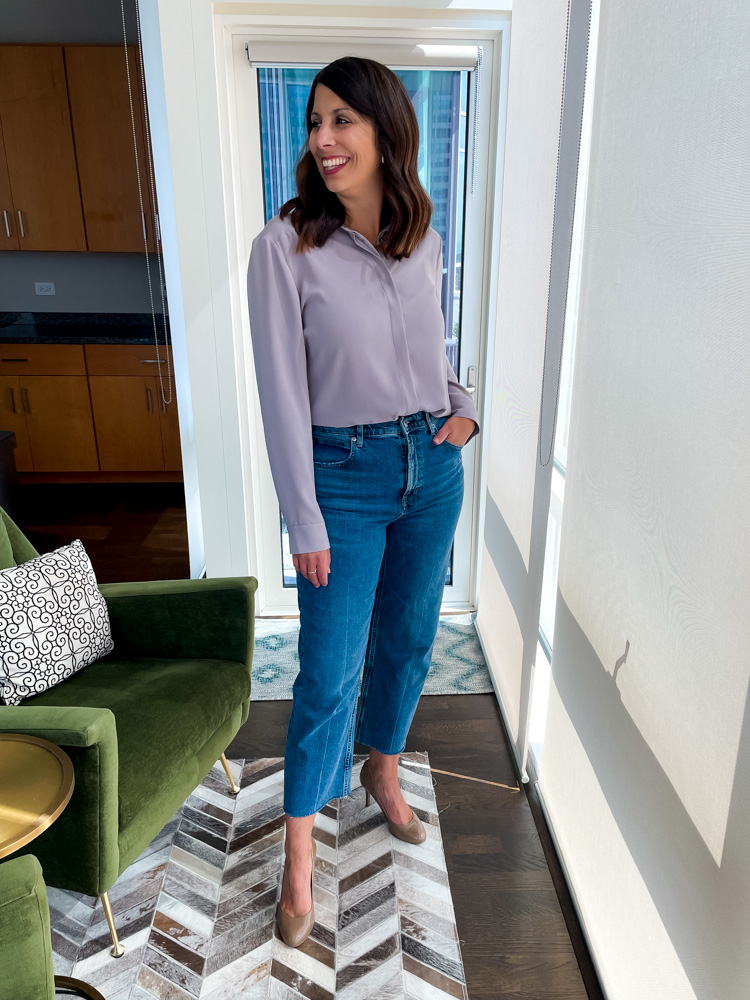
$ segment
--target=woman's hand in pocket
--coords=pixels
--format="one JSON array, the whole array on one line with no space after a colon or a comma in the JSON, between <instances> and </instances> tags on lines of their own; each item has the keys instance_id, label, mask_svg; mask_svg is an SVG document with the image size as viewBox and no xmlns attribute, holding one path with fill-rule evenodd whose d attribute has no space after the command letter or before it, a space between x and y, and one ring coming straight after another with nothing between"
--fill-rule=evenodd
<instances>
[{"instance_id":1,"label":"woman's hand in pocket","mask_svg":"<svg viewBox=\"0 0 750 1000\"><path fill-rule=\"evenodd\" d=\"M295 569L313 583L315 587L327 586L330 569L330 548L321 551L306 553L297 553L292 555L293 562Z\"/></svg>"},{"instance_id":2,"label":"woman's hand in pocket","mask_svg":"<svg viewBox=\"0 0 750 1000\"><path fill-rule=\"evenodd\" d=\"M463 446L473 432L475 427L475 422L472 418L457 416L450 416L439 429L433 438L434 444L441 444L446 438L451 443L459 447Z\"/></svg>"}]
</instances>

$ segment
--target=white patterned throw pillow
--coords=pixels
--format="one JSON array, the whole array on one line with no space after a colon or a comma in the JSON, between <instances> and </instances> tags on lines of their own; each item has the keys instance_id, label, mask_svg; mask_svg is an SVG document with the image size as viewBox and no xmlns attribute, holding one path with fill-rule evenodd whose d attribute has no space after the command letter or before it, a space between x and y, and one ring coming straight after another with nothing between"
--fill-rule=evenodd
<instances>
[{"instance_id":1,"label":"white patterned throw pillow","mask_svg":"<svg viewBox=\"0 0 750 1000\"><path fill-rule=\"evenodd\" d=\"M106 601L98 588L95 574L88 555L80 538L70 543L19 565L0 571L0 704L17 705L24 699L49 689L114 649Z\"/></svg>"}]
</instances>

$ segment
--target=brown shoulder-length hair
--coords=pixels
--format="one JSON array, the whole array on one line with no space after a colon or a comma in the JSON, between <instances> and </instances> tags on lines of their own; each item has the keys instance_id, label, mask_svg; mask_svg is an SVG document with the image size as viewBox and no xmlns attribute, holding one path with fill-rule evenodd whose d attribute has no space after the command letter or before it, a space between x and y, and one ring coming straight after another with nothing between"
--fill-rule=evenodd
<instances>
[{"instance_id":1,"label":"brown shoulder-length hair","mask_svg":"<svg viewBox=\"0 0 750 1000\"><path fill-rule=\"evenodd\" d=\"M309 136L312 129L311 117L317 84L324 84L375 127L378 148L383 158L384 198L380 228L389 227L380 245L385 255L399 260L410 255L428 232L434 204L419 180L418 171L419 129L416 114L404 85L397 75L385 65L369 58L346 56L333 61L319 71L312 82L307 103L305 124L308 138L298 158L295 175L298 195L282 205L278 213L282 219L290 216L298 237L296 251L302 253L314 247L323 246L332 233L344 223L346 210L334 192L329 191L309 149Z\"/></svg>"}]
</instances>

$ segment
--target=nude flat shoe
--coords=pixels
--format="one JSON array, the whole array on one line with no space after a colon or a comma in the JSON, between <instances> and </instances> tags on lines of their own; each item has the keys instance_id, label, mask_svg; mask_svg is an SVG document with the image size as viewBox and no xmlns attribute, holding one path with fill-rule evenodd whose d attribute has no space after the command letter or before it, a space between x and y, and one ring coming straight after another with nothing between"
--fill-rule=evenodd
<instances>
[{"instance_id":1,"label":"nude flat shoe","mask_svg":"<svg viewBox=\"0 0 750 1000\"><path fill-rule=\"evenodd\" d=\"M312 843L311 898L311 908L305 914L295 917L289 915L281 906L281 901L277 902L276 915L277 923L282 940L289 946L295 948L300 946L309 936L313 928L315 920L314 913L314 899L312 901L313 879L316 856L316 844L313 839Z\"/></svg>"},{"instance_id":2,"label":"nude flat shoe","mask_svg":"<svg viewBox=\"0 0 750 1000\"><path fill-rule=\"evenodd\" d=\"M370 805L370 797L374 798L386 817L390 832L397 838L409 843L417 844L426 841L426 832L421 821L412 808L412 817L408 822L400 824L391 821L376 794L374 790L368 766L370 760L366 760L363 764L360 773L360 782L365 789L366 795L366 806Z\"/></svg>"}]
</instances>

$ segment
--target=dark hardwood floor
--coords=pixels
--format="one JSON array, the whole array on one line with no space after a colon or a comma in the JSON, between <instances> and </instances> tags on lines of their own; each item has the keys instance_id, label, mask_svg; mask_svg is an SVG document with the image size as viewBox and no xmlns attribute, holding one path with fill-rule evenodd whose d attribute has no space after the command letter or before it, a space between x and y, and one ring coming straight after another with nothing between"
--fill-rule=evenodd
<instances>
[{"instance_id":1,"label":"dark hardwood floor","mask_svg":"<svg viewBox=\"0 0 750 1000\"><path fill-rule=\"evenodd\" d=\"M490 695L422 696L409 736L407 750L427 750L436 782L436 796L470 1000L601 1000L600 988L554 848L532 781L520 786L496 699ZM186 578L188 574L187 537L183 490L181 484L62 484L17 486L17 521L41 554L80 536L100 582ZM249 718L226 752L230 757L283 756L291 701L253 701ZM355 752L366 753L368 748L355 744Z\"/></svg>"}]
</instances>

